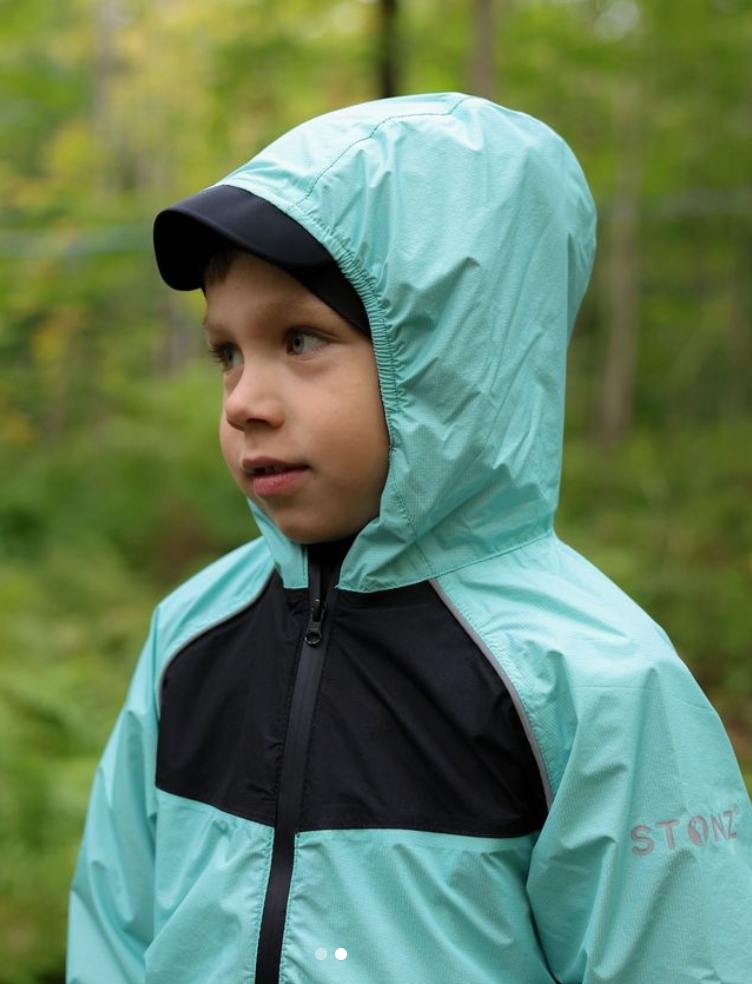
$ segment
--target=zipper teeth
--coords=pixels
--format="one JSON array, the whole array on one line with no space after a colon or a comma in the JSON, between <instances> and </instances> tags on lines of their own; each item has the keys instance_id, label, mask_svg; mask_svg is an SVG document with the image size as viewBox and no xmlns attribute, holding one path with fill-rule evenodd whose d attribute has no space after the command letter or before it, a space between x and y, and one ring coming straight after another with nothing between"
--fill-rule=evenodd
<instances>
[{"instance_id":1,"label":"zipper teeth","mask_svg":"<svg viewBox=\"0 0 752 984\"><path fill-rule=\"evenodd\" d=\"M321 567L314 562L309 567L309 600L308 623L301 645L288 724L289 733L285 741L270 871L261 923L256 967L257 979L265 983L278 980L286 914L293 874L296 831L300 822L305 771L318 690L320 683L325 654L323 622L328 608L326 601L334 591L334 583L329 585L326 599L321 597ZM312 646L306 639L312 620L318 614L318 637ZM268 904L268 924L263 923Z\"/></svg>"}]
</instances>

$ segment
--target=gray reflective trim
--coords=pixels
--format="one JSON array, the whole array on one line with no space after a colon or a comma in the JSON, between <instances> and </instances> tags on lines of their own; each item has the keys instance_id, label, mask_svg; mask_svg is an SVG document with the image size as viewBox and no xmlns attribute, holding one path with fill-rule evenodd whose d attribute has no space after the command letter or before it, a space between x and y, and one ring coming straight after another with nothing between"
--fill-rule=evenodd
<instances>
[{"instance_id":1,"label":"gray reflective trim","mask_svg":"<svg viewBox=\"0 0 752 984\"><path fill-rule=\"evenodd\" d=\"M550 811L553 800L553 796L547 770L540 747L532 727L526 710L515 687L501 665L493 655L484 641L477 633L454 604L436 579L430 579L429 582L445 605L475 644L485 656L500 677L510 695L518 714L538 767L547 805Z\"/></svg>"},{"instance_id":2,"label":"gray reflective trim","mask_svg":"<svg viewBox=\"0 0 752 984\"><path fill-rule=\"evenodd\" d=\"M231 619L254 604L270 580L275 570L273 564L270 571L257 590L250 599L245 599L239 607L210 622L179 645L166 661L160 672L157 690L160 716L162 706L166 671L174 660L189 646L199 638L216 627Z\"/></svg>"}]
</instances>

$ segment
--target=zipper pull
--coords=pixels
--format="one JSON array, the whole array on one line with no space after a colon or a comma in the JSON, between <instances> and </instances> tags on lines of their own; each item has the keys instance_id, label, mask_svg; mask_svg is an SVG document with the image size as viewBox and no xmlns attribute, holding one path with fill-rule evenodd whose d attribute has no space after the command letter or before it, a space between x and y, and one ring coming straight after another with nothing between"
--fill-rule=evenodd
<instances>
[{"instance_id":1,"label":"zipper pull","mask_svg":"<svg viewBox=\"0 0 752 984\"><path fill-rule=\"evenodd\" d=\"M310 646L316 646L322 640L322 628L323 620L326 609L326 604L322 599L317 599L311 610L308 624L304 638L306 643Z\"/></svg>"}]
</instances>

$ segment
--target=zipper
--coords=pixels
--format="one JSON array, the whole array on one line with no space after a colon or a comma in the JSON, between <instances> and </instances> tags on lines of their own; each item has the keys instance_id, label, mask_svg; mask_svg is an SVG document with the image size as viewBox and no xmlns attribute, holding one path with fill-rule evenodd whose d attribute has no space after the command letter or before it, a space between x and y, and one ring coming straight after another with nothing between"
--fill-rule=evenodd
<instances>
[{"instance_id":1,"label":"zipper","mask_svg":"<svg viewBox=\"0 0 752 984\"><path fill-rule=\"evenodd\" d=\"M255 978L255 984L278 984L282 945L294 857L295 836L299 826L305 766L315 703L324 662L329 623L326 619L328 599L332 596L339 568L333 572L326 598L321 597L321 565L309 557L309 613L296 672L281 769L271 864L258 941Z\"/></svg>"},{"instance_id":2,"label":"zipper","mask_svg":"<svg viewBox=\"0 0 752 984\"><path fill-rule=\"evenodd\" d=\"M323 637L323 620L326 609L326 602L320 598L315 600L310 612L308 625L304 636L304 640L307 645L311 647L318 645L321 641Z\"/></svg>"}]
</instances>

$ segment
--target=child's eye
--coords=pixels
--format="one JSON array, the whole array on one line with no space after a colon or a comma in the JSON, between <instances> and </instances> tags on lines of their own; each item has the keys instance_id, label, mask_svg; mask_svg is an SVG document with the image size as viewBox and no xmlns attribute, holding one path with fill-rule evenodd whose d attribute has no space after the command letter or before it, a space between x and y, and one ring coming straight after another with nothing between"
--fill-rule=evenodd
<instances>
[{"instance_id":1,"label":"child's eye","mask_svg":"<svg viewBox=\"0 0 752 984\"><path fill-rule=\"evenodd\" d=\"M229 371L235 368L241 364L241 354L239 349L235 345L227 343L210 343L208 349L210 354L220 365L223 371Z\"/></svg>"},{"instance_id":2,"label":"child's eye","mask_svg":"<svg viewBox=\"0 0 752 984\"><path fill-rule=\"evenodd\" d=\"M307 354L327 344L326 340L314 332L303 329L292 329L288 335L288 340L289 350L295 355L302 355Z\"/></svg>"}]
</instances>

